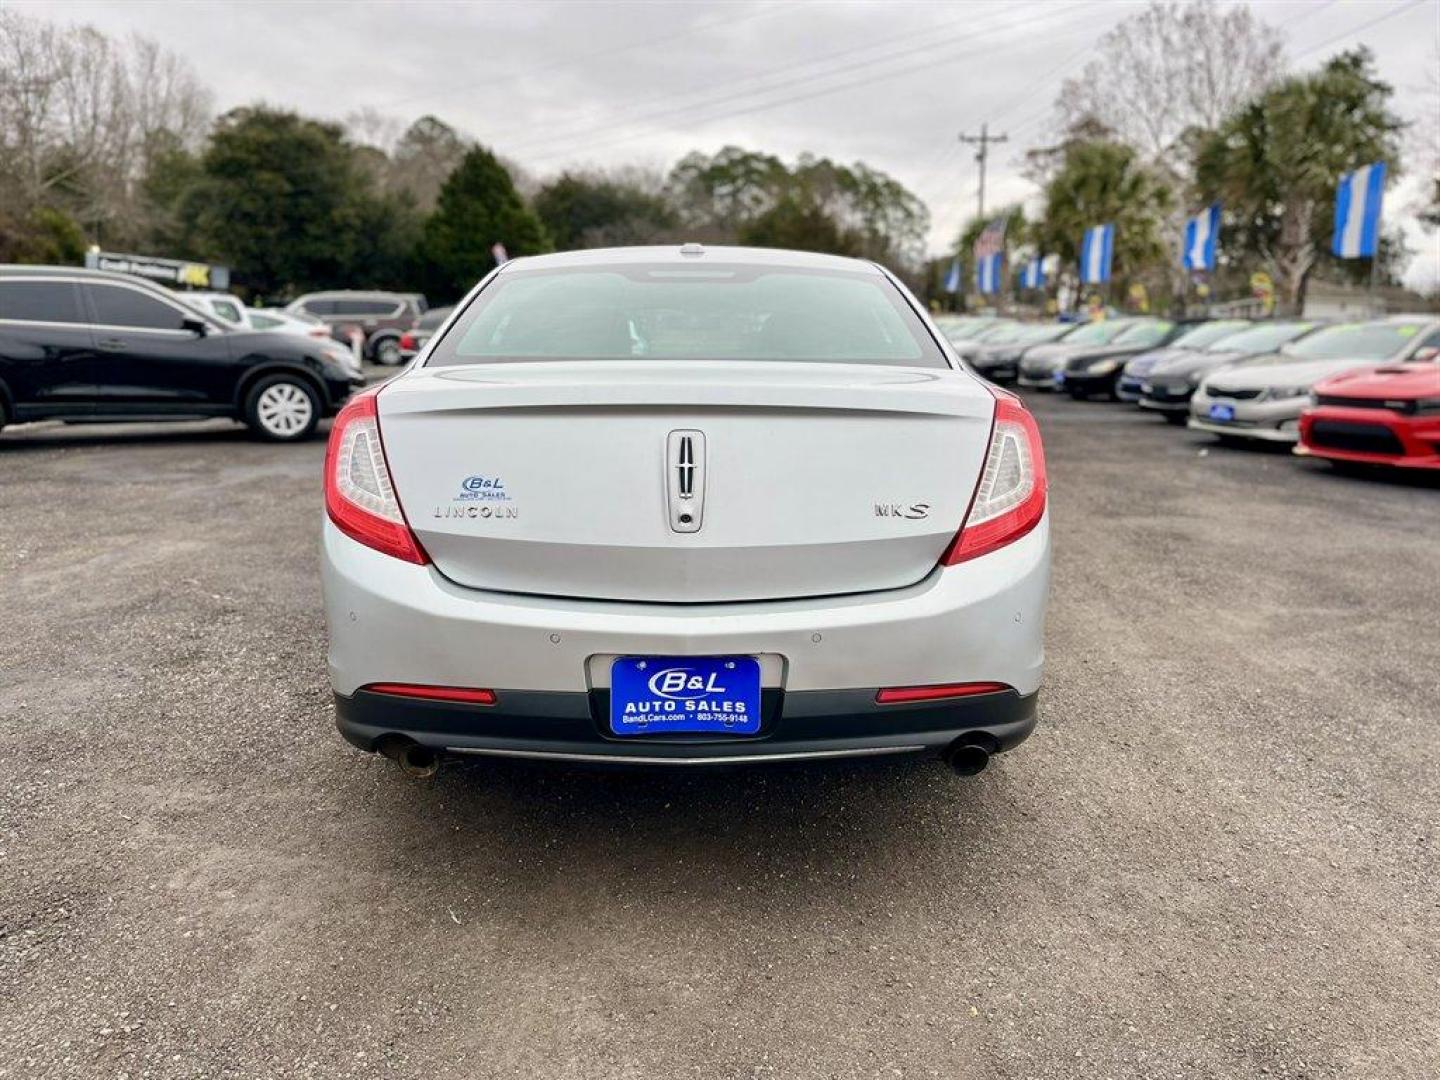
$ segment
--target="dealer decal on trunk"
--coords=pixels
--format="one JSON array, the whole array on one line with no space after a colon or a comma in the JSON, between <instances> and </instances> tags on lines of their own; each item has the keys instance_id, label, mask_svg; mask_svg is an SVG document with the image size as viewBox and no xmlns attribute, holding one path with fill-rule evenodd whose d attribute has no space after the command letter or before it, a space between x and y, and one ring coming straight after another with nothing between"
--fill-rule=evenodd
<instances>
[{"instance_id":1,"label":"dealer decal on trunk","mask_svg":"<svg viewBox=\"0 0 1440 1080\"><path fill-rule=\"evenodd\" d=\"M461 481L460 490L449 506L435 506L433 517L439 519L518 519L518 507L512 505L511 497L500 477L472 474Z\"/></svg>"}]
</instances>

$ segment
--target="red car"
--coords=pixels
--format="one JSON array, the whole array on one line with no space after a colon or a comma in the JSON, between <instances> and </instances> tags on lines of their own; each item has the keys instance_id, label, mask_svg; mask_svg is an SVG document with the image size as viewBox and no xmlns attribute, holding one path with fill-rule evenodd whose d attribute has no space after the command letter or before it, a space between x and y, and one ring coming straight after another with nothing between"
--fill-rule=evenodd
<instances>
[{"instance_id":1,"label":"red car","mask_svg":"<svg viewBox=\"0 0 1440 1080\"><path fill-rule=\"evenodd\" d=\"M1440 470L1440 361L1431 360L1364 368L1340 374L1315 384L1315 405L1305 411L1300 419L1300 439L1295 453L1342 462Z\"/></svg>"}]
</instances>

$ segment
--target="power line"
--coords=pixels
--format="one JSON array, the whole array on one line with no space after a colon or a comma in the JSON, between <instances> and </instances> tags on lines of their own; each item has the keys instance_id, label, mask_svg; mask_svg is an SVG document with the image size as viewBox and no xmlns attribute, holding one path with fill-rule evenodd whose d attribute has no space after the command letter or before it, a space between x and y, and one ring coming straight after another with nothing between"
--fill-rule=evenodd
<instances>
[{"instance_id":1,"label":"power line","mask_svg":"<svg viewBox=\"0 0 1440 1080\"><path fill-rule=\"evenodd\" d=\"M857 70L901 59L919 53L930 53L945 45L974 41L978 34L973 23L962 34L936 40L932 35L916 46L802 75L783 77L766 85L752 86L686 105L671 106L596 127L592 126L571 132L550 133L504 147L507 153L516 154L553 143L567 142L580 135L594 135L597 131L617 130L634 123L642 123L674 116L682 116L728 103L794 86L804 85ZM848 50L812 61L809 67L841 56L872 50L872 45ZM1088 5L1076 4L1055 13L1063 17ZM743 108L730 115L742 115L771 106L764 105L753 108ZM832 90L840 90L868 83L863 81L847 83ZM990 32L1004 28L1002 18L993 26L983 27ZM935 65L919 65L894 74L901 74ZM917 36L909 33L891 42ZM541 159L557 155L542 151ZM944 62L969 54L963 53L947 58ZM602 140L595 145L604 145L617 140ZM806 96L798 96L792 100L807 100ZM784 104L793 99L783 99L776 104ZM719 119L724 117L716 116L705 119Z\"/></svg>"},{"instance_id":2,"label":"power line","mask_svg":"<svg viewBox=\"0 0 1440 1080\"><path fill-rule=\"evenodd\" d=\"M722 26L733 26L760 18L773 16L789 10L785 4L773 4L739 16L728 15L695 24L680 30L591 52L559 58L548 63L527 67L520 78L530 79L538 74L570 67L581 61L589 62L681 39ZM498 80L488 79L481 82L469 83L442 91L432 89L421 93L386 101L375 107L380 110L391 109L421 101L434 101L441 93L448 94L481 88L494 88Z\"/></svg>"},{"instance_id":3,"label":"power line","mask_svg":"<svg viewBox=\"0 0 1440 1080\"><path fill-rule=\"evenodd\" d=\"M923 29L869 41L865 44L818 56L795 65L796 70L825 65L830 61L861 53L871 52L884 46L917 39L925 40L932 48L936 43L935 36L938 31L970 22L970 16L965 16L931 24ZM627 113L632 113L652 103L648 100L615 110L591 110L589 116L593 116L607 127L611 127L624 120ZM575 130L546 134L530 141L548 141L570 138L595 130L587 117L572 117L578 122ZM710 86L668 95L666 99L672 103L685 98L703 97L713 93L713 80ZM487 137L496 142L503 140L511 133L526 129L515 128L491 133ZM778 85L783 85L797 81L791 69ZM776 87L756 86L745 93L759 93ZM821 72L798 77L800 80L819 77ZM975 28L972 22L967 29L972 33ZM698 107L706 103L702 101L694 103Z\"/></svg>"},{"instance_id":4,"label":"power line","mask_svg":"<svg viewBox=\"0 0 1440 1080\"><path fill-rule=\"evenodd\" d=\"M823 87L817 90L697 118L691 124L705 123L751 114L802 102L835 93L856 89L876 83L906 76L936 67L951 64L958 60L985 50L981 48L949 55L927 63L913 64L900 70L881 72L868 78L850 81L837 86ZM624 142L643 137L650 133L642 131L599 140L583 148L587 150ZM574 151L572 147L564 150L534 155L529 159L545 161ZM824 75L810 76L804 81L811 81L837 73L831 72ZM713 101L705 105L698 105L693 108L702 109L718 103ZM1041 43L1027 42L1031 46ZM778 88L773 86L766 89L772 90ZM897 59L893 56L886 59Z\"/></svg>"},{"instance_id":5,"label":"power line","mask_svg":"<svg viewBox=\"0 0 1440 1080\"><path fill-rule=\"evenodd\" d=\"M1426 0L1409 0L1395 8L1362 24L1334 36L1297 54L1295 59L1298 59L1325 48L1344 38L1360 33L1378 24L1405 12L1426 2Z\"/></svg>"}]
</instances>

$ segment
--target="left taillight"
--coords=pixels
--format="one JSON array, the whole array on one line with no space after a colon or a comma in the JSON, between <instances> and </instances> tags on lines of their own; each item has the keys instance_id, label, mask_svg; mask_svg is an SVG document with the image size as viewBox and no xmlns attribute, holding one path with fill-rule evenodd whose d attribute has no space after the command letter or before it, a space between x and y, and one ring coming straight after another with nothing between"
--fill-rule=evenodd
<instances>
[{"instance_id":1,"label":"left taillight","mask_svg":"<svg viewBox=\"0 0 1440 1080\"><path fill-rule=\"evenodd\" d=\"M1047 482L1043 447L1035 420L1019 401L1007 393L998 391L991 437L982 473L963 526L940 562L947 567L991 552L1024 537L1040 522L1046 508Z\"/></svg>"},{"instance_id":2,"label":"left taillight","mask_svg":"<svg viewBox=\"0 0 1440 1080\"><path fill-rule=\"evenodd\" d=\"M324 482L326 510L331 521L348 536L370 548L408 562L424 565L430 560L407 523L397 497L385 457L379 422L376 388L355 396L340 411L333 422L327 446Z\"/></svg>"}]
</instances>

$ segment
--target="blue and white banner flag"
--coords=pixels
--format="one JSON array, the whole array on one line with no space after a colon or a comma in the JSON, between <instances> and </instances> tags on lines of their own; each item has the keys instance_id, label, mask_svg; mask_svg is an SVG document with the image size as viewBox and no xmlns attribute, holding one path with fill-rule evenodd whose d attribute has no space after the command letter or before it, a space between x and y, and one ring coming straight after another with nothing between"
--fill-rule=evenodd
<instances>
[{"instance_id":1,"label":"blue and white banner flag","mask_svg":"<svg viewBox=\"0 0 1440 1080\"><path fill-rule=\"evenodd\" d=\"M1210 271L1215 268L1217 243L1220 226L1221 207L1218 201L1186 222L1182 264L1187 271Z\"/></svg>"},{"instance_id":2,"label":"blue and white banner flag","mask_svg":"<svg viewBox=\"0 0 1440 1080\"><path fill-rule=\"evenodd\" d=\"M1000 290L1001 261L1004 253L998 251L992 254L983 256L977 260L976 271L976 281L977 291L983 294L997 294Z\"/></svg>"},{"instance_id":3,"label":"blue and white banner flag","mask_svg":"<svg viewBox=\"0 0 1440 1080\"><path fill-rule=\"evenodd\" d=\"M1332 253L1341 258L1373 257L1376 253L1386 170L1385 162L1377 162L1360 168L1341 177L1337 191Z\"/></svg>"},{"instance_id":4,"label":"blue and white banner flag","mask_svg":"<svg viewBox=\"0 0 1440 1080\"><path fill-rule=\"evenodd\" d=\"M957 256L952 262L946 274L943 285L944 291L954 294L960 290L961 272L960 261Z\"/></svg>"},{"instance_id":5,"label":"blue and white banner flag","mask_svg":"<svg viewBox=\"0 0 1440 1080\"><path fill-rule=\"evenodd\" d=\"M1046 282L1046 277L1043 256L1035 256L1022 267L1020 274L1020 286L1025 289L1044 289Z\"/></svg>"},{"instance_id":6,"label":"blue and white banner flag","mask_svg":"<svg viewBox=\"0 0 1440 1080\"><path fill-rule=\"evenodd\" d=\"M1085 232L1081 252L1081 284L1100 284L1110 281L1113 252L1114 224L1106 224L1090 228Z\"/></svg>"}]
</instances>

